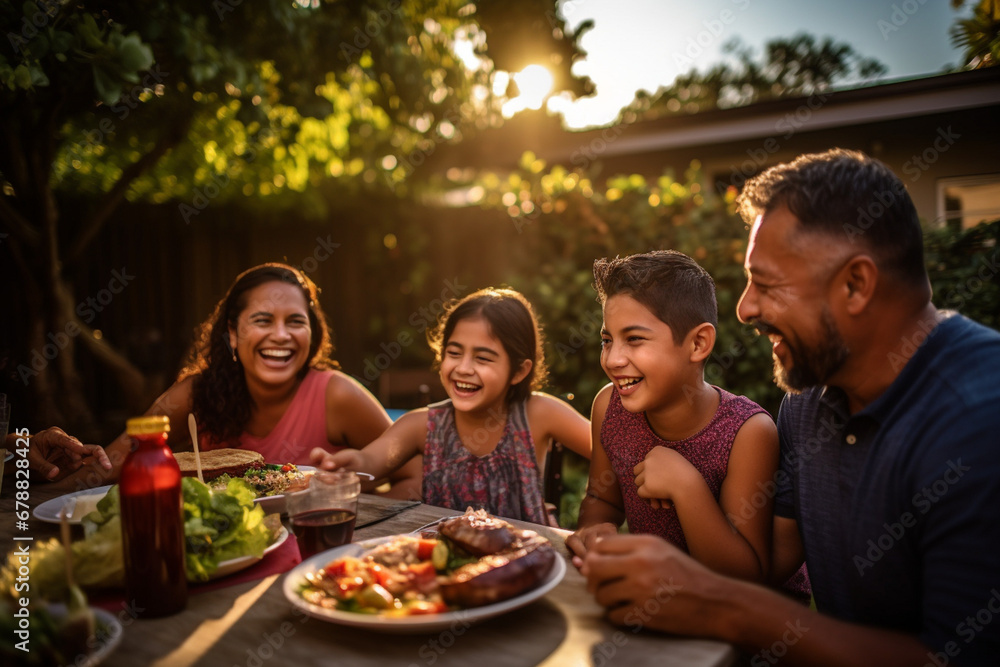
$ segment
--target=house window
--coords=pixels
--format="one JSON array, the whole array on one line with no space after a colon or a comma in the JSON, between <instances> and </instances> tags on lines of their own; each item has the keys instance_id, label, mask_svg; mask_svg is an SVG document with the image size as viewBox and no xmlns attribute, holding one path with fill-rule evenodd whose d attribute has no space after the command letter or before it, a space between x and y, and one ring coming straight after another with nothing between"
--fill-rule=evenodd
<instances>
[{"instance_id":1,"label":"house window","mask_svg":"<svg viewBox=\"0 0 1000 667\"><path fill-rule=\"evenodd\" d=\"M992 174L977 176L939 179L937 183L937 224L947 225L956 229L967 229L983 222L1000 219L1000 174Z\"/></svg>"}]
</instances>

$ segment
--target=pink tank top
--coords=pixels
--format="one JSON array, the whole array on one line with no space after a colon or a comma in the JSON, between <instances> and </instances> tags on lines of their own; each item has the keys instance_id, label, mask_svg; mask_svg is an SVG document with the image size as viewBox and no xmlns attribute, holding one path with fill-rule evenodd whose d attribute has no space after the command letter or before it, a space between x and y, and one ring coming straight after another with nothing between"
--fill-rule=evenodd
<instances>
[{"instance_id":1,"label":"pink tank top","mask_svg":"<svg viewBox=\"0 0 1000 667\"><path fill-rule=\"evenodd\" d=\"M237 443L228 442L218 443L205 438L204 449L232 447L260 452L268 463L292 463L298 465L309 465L309 452L317 446L333 453L344 448L332 445L328 442L326 419L326 389L335 372L310 369L298 388L292 401L283 416L269 434L263 437L256 437L245 432L241 434Z\"/></svg>"}]
</instances>

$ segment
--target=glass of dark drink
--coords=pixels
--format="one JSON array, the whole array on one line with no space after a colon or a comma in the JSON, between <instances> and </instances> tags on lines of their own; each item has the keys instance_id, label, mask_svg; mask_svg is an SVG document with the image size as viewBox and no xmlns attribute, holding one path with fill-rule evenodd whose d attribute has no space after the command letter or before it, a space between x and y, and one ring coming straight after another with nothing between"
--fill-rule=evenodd
<instances>
[{"instance_id":1,"label":"glass of dark drink","mask_svg":"<svg viewBox=\"0 0 1000 667\"><path fill-rule=\"evenodd\" d=\"M312 476L307 489L286 495L287 509L293 531L296 537L301 557L305 559L320 552L352 542L356 517L358 496L360 492L360 480L354 472L343 470L329 472L318 472Z\"/></svg>"}]
</instances>

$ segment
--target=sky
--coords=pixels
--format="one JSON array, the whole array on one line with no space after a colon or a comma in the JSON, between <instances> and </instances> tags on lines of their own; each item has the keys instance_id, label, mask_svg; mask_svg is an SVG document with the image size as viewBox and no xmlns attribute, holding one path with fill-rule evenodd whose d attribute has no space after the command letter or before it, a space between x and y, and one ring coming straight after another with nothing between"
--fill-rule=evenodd
<instances>
[{"instance_id":1,"label":"sky","mask_svg":"<svg viewBox=\"0 0 1000 667\"><path fill-rule=\"evenodd\" d=\"M960 52L951 47L948 31L956 17L971 13L970 2L958 12L944 0L560 0L560 11L570 29L591 18L596 26L582 37L581 44L588 57L574 66L574 73L589 76L597 85L597 94L589 99L553 103L564 115L568 126L576 128L611 123L621 108L632 100L639 89L655 92L661 85L669 85L677 75L694 68L702 72L726 57L721 46L737 36L758 55L767 40L806 31L818 38L829 36L848 43L860 54L880 60L889 68L886 80L933 74L958 63Z\"/></svg>"}]
</instances>

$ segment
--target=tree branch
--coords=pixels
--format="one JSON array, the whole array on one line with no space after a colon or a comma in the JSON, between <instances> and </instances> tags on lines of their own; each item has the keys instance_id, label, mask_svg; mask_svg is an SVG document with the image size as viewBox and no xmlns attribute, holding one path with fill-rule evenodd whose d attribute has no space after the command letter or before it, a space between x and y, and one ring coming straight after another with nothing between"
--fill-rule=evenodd
<instances>
[{"instance_id":1,"label":"tree branch","mask_svg":"<svg viewBox=\"0 0 1000 667\"><path fill-rule=\"evenodd\" d=\"M19 213L9 202L7 196L0 195L0 222L3 222L5 227L11 231L19 240L29 245L34 245L38 243L39 239L39 235L38 230L31 226L30 222Z\"/></svg>"},{"instance_id":2,"label":"tree branch","mask_svg":"<svg viewBox=\"0 0 1000 667\"><path fill-rule=\"evenodd\" d=\"M1 168L4 172L4 176L14 187L16 193L23 195L22 190L29 181L27 162L21 140L20 133L23 129L20 119L6 116L5 114L0 124L3 128L4 140L4 155L5 159ZM28 128L29 133L35 128Z\"/></svg>"},{"instance_id":3,"label":"tree branch","mask_svg":"<svg viewBox=\"0 0 1000 667\"><path fill-rule=\"evenodd\" d=\"M158 160L183 139L190 124L190 118L185 120L160 137L154 147L137 161L126 168L118 180L105 196L97 209L84 224L83 228L70 250L65 254L65 266L71 266L80 260L86 248L103 226L106 221L123 200L129 188L134 181L152 168Z\"/></svg>"},{"instance_id":4,"label":"tree branch","mask_svg":"<svg viewBox=\"0 0 1000 667\"><path fill-rule=\"evenodd\" d=\"M65 283L60 281L56 286L56 294L63 321L67 323L75 323L81 333L75 338L93 354L98 361L111 371L126 396L132 410L144 409L146 394L146 381L143 375L126 357L104 340L95 337L93 329L83 322L75 311L72 297ZM68 372L75 373L72 361L65 366Z\"/></svg>"}]
</instances>

